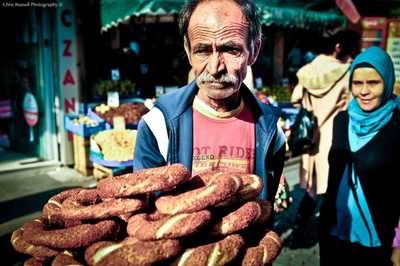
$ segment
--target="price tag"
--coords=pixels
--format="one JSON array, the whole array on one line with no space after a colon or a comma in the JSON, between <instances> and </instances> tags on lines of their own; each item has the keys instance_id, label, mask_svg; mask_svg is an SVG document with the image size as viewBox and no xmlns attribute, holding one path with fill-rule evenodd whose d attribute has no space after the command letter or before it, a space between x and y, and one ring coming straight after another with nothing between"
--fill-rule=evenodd
<instances>
[{"instance_id":1,"label":"price tag","mask_svg":"<svg viewBox=\"0 0 400 266\"><path fill-rule=\"evenodd\" d=\"M118 107L119 105L119 93L114 91L110 91L112 92L107 92L107 105L111 107Z\"/></svg>"},{"instance_id":2,"label":"price tag","mask_svg":"<svg viewBox=\"0 0 400 266\"><path fill-rule=\"evenodd\" d=\"M111 77L113 81L117 81L120 80L120 73L119 69L112 69L111 72Z\"/></svg>"},{"instance_id":3,"label":"price tag","mask_svg":"<svg viewBox=\"0 0 400 266\"><path fill-rule=\"evenodd\" d=\"M118 129L122 130L126 129L126 127L125 120L123 116L114 116L113 119L113 127L114 129Z\"/></svg>"}]
</instances>

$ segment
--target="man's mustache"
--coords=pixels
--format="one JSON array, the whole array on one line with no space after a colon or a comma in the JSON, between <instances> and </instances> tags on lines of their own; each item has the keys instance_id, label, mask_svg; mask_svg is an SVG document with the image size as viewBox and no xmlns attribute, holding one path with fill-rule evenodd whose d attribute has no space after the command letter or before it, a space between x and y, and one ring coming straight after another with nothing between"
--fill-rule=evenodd
<instances>
[{"instance_id":1,"label":"man's mustache","mask_svg":"<svg viewBox=\"0 0 400 266\"><path fill-rule=\"evenodd\" d=\"M220 78L215 78L215 77L206 72L202 72L196 79L198 83L212 82L219 83L224 83L233 84L237 83L237 79L235 76L228 74L224 74L219 77Z\"/></svg>"}]
</instances>

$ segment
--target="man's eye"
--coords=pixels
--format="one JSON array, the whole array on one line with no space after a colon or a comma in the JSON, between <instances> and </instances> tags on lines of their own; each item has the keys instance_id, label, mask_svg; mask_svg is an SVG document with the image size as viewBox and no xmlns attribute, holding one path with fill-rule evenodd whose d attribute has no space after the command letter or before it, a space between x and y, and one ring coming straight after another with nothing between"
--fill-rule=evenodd
<instances>
[{"instance_id":1,"label":"man's eye","mask_svg":"<svg viewBox=\"0 0 400 266\"><path fill-rule=\"evenodd\" d=\"M360 81L352 81L352 84L355 85L360 85L363 83Z\"/></svg>"},{"instance_id":2,"label":"man's eye","mask_svg":"<svg viewBox=\"0 0 400 266\"><path fill-rule=\"evenodd\" d=\"M237 56L241 54L242 50L237 48L233 49L232 48L229 52L231 53L229 54L236 55Z\"/></svg>"},{"instance_id":3,"label":"man's eye","mask_svg":"<svg viewBox=\"0 0 400 266\"><path fill-rule=\"evenodd\" d=\"M223 48L222 52L237 56L241 54L242 50L243 49L232 47L228 47L224 49Z\"/></svg>"},{"instance_id":4,"label":"man's eye","mask_svg":"<svg viewBox=\"0 0 400 266\"><path fill-rule=\"evenodd\" d=\"M205 49L198 49L193 52L197 55L204 55L209 54L209 50Z\"/></svg>"}]
</instances>

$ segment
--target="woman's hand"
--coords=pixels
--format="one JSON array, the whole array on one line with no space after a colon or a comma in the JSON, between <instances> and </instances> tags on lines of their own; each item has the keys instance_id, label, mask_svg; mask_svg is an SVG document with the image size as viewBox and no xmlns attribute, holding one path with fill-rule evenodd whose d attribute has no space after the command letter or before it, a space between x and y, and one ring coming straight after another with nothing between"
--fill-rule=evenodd
<instances>
[{"instance_id":1,"label":"woman's hand","mask_svg":"<svg viewBox=\"0 0 400 266\"><path fill-rule=\"evenodd\" d=\"M394 247L392 253L391 260L393 264L393 266L400 266L400 247Z\"/></svg>"}]
</instances>

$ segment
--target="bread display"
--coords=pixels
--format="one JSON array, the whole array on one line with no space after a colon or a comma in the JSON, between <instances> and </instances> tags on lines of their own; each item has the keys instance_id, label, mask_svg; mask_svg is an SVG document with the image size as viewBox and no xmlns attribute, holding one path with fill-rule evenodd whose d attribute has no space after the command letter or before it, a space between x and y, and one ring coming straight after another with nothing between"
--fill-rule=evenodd
<instances>
[{"instance_id":1,"label":"bread display","mask_svg":"<svg viewBox=\"0 0 400 266\"><path fill-rule=\"evenodd\" d=\"M187 169L181 164L173 164L161 167L146 169L119 176L106 178L99 181L96 188L86 189L77 188L64 191L50 198L43 208L42 216L25 224L12 234L11 241L15 251L32 256L24 262L27 265L180 265L266 265L272 263L280 253L282 243L278 235L267 227L272 214L272 206L270 202L256 199L262 188L262 179L254 175L213 171L192 177Z\"/></svg>"},{"instance_id":2,"label":"bread display","mask_svg":"<svg viewBox=\"0 0 400 266\"><path fill-rule=\"evenodd\" d=\"M136 141L136 130L120 129L114 129L102 131L92 136L92 141L97 145L103 156L103 159L109 161L128 161L133 159L134 148Z\"/></svg>"}]
</instances>

